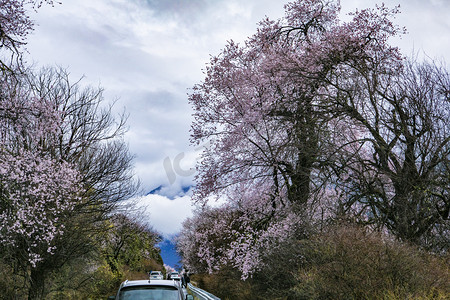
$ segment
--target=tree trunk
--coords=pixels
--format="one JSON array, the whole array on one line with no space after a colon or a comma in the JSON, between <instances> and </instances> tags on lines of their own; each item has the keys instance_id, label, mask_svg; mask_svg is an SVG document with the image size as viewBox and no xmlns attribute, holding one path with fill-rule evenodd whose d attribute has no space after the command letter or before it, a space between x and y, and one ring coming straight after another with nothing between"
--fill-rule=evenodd
<instances>
[{"instance_id":1,"label":"tree trunk","mask_svg":"<svg viewBox=\"0 0 450 300\"><path fill-rule=\"evenodd\" d=\"M45 281L44 272L43 272L38 268L33 268L32 270L31 268L30 279L30 288L28 294L28 300L32 300L43 299L45 287Z\"/></svg>"}]
</instances>

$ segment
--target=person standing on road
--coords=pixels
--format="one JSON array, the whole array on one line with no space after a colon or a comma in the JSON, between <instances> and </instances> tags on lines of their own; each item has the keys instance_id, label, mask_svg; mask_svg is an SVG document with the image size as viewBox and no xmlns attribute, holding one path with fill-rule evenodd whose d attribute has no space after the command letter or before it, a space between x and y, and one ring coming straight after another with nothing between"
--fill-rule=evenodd
<instances>
[{"instance_id":1,"label":"person standing on road","mask_svg":"<svg viewBox=\"0 0 450 300\"><path fill-rule=\"evenodd\" d=\"M183 275L182 280L184 282L184 286L187 287L187 284L190 283L190 279L187 271L185 271Z\"/></svg>"}]
</instances>

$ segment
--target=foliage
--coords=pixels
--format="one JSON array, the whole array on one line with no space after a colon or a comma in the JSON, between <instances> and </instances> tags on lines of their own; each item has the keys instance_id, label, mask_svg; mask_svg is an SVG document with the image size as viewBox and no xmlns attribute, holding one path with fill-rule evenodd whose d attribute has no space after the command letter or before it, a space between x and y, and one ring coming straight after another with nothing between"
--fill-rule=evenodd
<instances>
[{"instance_id":1,"label":"foliage","mask_svg":"<svg viewBox=\"0 0 450 300\"><path fill-rule=\"evenodd\" d=\"M78 81L72 85L65 70L47 68L38 73L29 70L27 74L4 75L1 103L1 129L2 147L1 151L2 209L3 221L1 229L3 244L10 248L2 248L2 258L10 260L12 264L18 264L17 271L24 275L34 298L43 296L46 277L71 259L92 255L96 247L95 236L105 230L105 220L119 202L133 195L138 187L132 176L132 157L122 139L125 123L125 116L121 115L118 121L112 116L112 106L103 106L102 89L87 88L80 90Z\"/></svg>"},{"instance_id":2,"label":"foliage","mask_svg":"<svg viewBox=\"0 0 450 300\"><path fill-rule=\"evenodd\" d=\"M159 269L163 264L159 249L155 248L156 244L161 241L160 236L142 222L131 219L125 215L121 214L115 214L110 220L110 230L105 234L102 249L104 258L105 257L112 272L120 273L119 266L125 265L132 270L146 273L155 269L151 267L156 265L150 261L154 260Z\"/></svg>"},{"instance_id":3,"label":"foliage","mask_svg":"<svg viewBox=\"0 0 450 300\"><path fill-rule=\"evenodd\" d=\"M197 274L191 278L201 287L209 291L222 299L389 299L445 299L450 292L448 285L449 277L448 256L441 257L431 254L412 246L396 241L390 237L352 224L337 224L328 227L307 239L293 239L282 244L264 257L264 267L251 278L242 282L238 270L225 267L213 274Z\"/></svg>"},{"instance_id":4,"label":"foliage","mask_svg":"<svg viewBox=\"0 0 450 300\"><path fill-rule=\"evenodd\" d=\"M35 269L45 261L46 257L51 256L58 250L57 241L67 230L65 220L73 213L76 203L80 201L83 190L80 173L74 164L66 160L54 157L47 149L47 141L54 141L54 137L58 135L61 122L61 111L49 101L28 95L24 90L17 88L18 83L17 76L3 76L1 80L0 111L0 137L2 145L0 149L0 212L1 216L0 233L1 244L0 251L0 258L14 266L14 270L23 276L30 287L30 293L42 293L42 286L39 280L28 270Z\"/></svg>"},{"instance_id":5,"label":"foliage","mask_svg":"<svg viewBox=\"0 0 450 300\"><path fill-rule=\"evenodd\" d=\"M65 160L59 160L47 153L44 140L49 139L58 134L61 121L61 112L49 101L35 97L30 97L22 89L15 89L18 83L15 77L4 75L1 79L0 106L0 140L1 144L0 153L0 212L1 216L0 231L0 238L2 242L2 253L8 252L19 257L25 262L32 266L42 260L42 253L52 253L55 249L52 243L56 236L61 235L65 229L62 221L73 209L76 202L80 200L79 194L82 190L80 173L73 164Z\"/></svg>"},{"instance_id":6,"label":"foliage","mask_svg":"<svg viewBox=\"0 0 450 300\"><path fill-rule=\"evenodd\" d=\"M297 283L291 290L293 299L321 299L325 298L340 299L346 298L353 299L383 299L388 293L395 294L397 298L408 299L414 299L428 295L435 294L445 295L449 292L447 283L449 279L448 257L436 257L415 247L400 243L376 232L372 232L363 228L351 226L337 226L315 236L310 240L302 242L304 259L301 268L292 272L296 279Z\"/></svg>"},{"instance_id":7,"label":"foliage","mask_svg":"<svg viewBox=\"0 0 450 300\"><path fill-rule=\"evenodd\" d=\"M98 236L99 242L96 256L72 260L62 268L53 273L49 281L48 294L45 299L102 299L115 294L120 283L126 280L144 279L148 278L148 270L162 269L162 259L156 245L160 237L152 230L138 220L119 213L112 216L109 222L109 230Z\"/></svg>"},{"instance_id":8,"label":"foliage","mask_svg":"<svg viewBox=\"0 0 450 300\"><path fill-rule=\"evenodd\" d=\"M21 57L24 45L26 45L26 36L31 33L34 28L34 23L27 14L27 9L35 9L39 8L44 4L54 5L55 1L51 0L0 0L0 23L1 27L0 36L0 71L4 74L17 72L17 69L13 68L12 65L21 66Z\"/></svg>"},{"instance_id":9,"label":"foliage","mask_svg":"<svg viewBox=\"0 0 450 300\"><path fill-rule=\"evenodd\" d=\"M161 270L163 265L159 250L156 245L160 237L152 230L141 224L139 220L134 220L119 213L112 218L117 224L111 222L109 230L101 232L91 237L76 236L80 241L81 249L84 243L94 243L88 255L84 254L70 259L65 263L57 267L52 267L51 262L60 262L61 258L55 258L61 251L52 256L46 257L44 267L46 275L44 295L46 299L103 299L116 293L119 284L125 280L147 279L149 270ZM3 296L7 299L26 299L28 295L27 289L23 289L24 284L22 276L19 272L15 271L12 266L0 259L1 275L0 285L3 289ZM114 262L111 253L117 249L118 257ZM39 271L42 265L38 265L37 270ZM123 245L118 249L119 244Z\"/></svg>"},{"instance_id":10,"label":"foliage","mask_svg":"<svg viewBox=\"0 0 450 300\"><path fill-rule=\"evenodd\" d=\"M78 260L74 260L69 263L50 276L48 281L49 285L48 288L49 292L46 296L46 299L96 299L105 298L110 295L113 295L121 281L121 278L116 276L109 268L109 267L104 260L94 259L89 260L82 259Z\"/></svg>"},{"instance_id":11,"label":"foliage","mask_svg":"<svg viewBox=\"0 0 450 300\"><path fill-rule=\"evenodd\" d=\"M1 135L6 138L2 140L3 146L0 153L0 219L0 237L3 251L14 253L14 249L18 250L17 255L28 262L34 268L38 262L42 260L42 251L52 253L55 249L52 243L56 236L64 233L65 226L61 221L73 210L75 203L79 198L78 194L81 189L79 172L72 165L66 162L59 162L52 158L35 152L26 149L15 151L9 147L8 136L12 133L14 139L22 135L30 134L24 127L6 118L2 118L8 125L0 123L1 129L6 129L10 125L19 131L12 130L8 132L4 130ZM25 114L11 109L7 109L7 114ZM7 99L9 103L14 102Z\"/></svg>"},{"instance_id":12,"label":"foliage","mask_svg":"<svg viewBox=\"0 0 450 300\"><path fill-rule=\"evenodd\" d=\"M355 13L353 20L342 24L337 17L339 6L333 2L315 1L297 1L287 5L285 18L276 22L268 20L262 21L257 33L242 46L230 42L221 54L212 58L207 68L204 82L195 86L189 100L195 109L191 140L195 143L210 142L210 147L205 151L203 160L199 166L198 187L194 196L197 201L206 201L210 195L222 195L231 199L230 188L240 185L239 192L250 189L247 193L258 195L261 206L281 207L306 203L311 192L311 181L315 180L323 159L322 138L326 133L322 129L330 115L321 110L329 78L335 76L335 70L342 65L363 63L366 58L375 55L385 55L384 61L394 68L399 66L399 55L397 49L387 46L386 41L389 36L395 36L399 30L387 19L397 12L381 7L376 11L366 10Z\"/></svg>"}]
</instances>

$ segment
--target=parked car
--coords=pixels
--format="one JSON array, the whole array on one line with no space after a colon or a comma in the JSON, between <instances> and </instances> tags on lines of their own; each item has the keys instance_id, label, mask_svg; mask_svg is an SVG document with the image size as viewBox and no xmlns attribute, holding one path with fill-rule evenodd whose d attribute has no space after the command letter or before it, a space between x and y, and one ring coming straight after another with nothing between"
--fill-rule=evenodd
<instances>
[{"instance_id":1,"label":"parked car","mask_svg":"<svg viewBox=\"0 0 450 300\"><path fill-rule=\"evenodd\" d=\"M168 278L166 279L171 280L175 280L180 281L181 279L181 277L178 272L171 272L168 274Z\"/></svg>"},{"instance_id":2,"label":"parked car","mask_svg":"<svg viewBox=\"0 0 450 300\"><path fill-rule=\"evenodd\" d=\"M110 296L107 300L121 300L132 299L137 300L141 299L164 300L194 300L193 295L185 295L179 283L175 281L169 280L153 280L140 280L126 281L121 284L117 293L116 296Z\"/></svg>"},{"instance_id":3,"label":"parked car","mask_svg":"<svg viewBox=\"0 0 450 300\"><path fill-rule=\"evenodd\" d=\"M150 280L155 279L160 280L164 280L163 275L161 271L151 271L150 276Z\"/></svg>"}]
</instances>

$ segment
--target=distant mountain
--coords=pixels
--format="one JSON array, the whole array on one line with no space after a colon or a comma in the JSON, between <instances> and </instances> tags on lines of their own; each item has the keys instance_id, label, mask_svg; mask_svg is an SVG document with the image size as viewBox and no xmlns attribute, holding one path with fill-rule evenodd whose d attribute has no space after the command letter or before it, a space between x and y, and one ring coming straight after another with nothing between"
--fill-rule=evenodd
<instances>
[{"instance_id":1,"label":"distant mountain","mask_svg":"<svg viewBox=\"0 0 450 300\"><path fill-rule=\"evenodd\" d=\"M160 190L164 187L161 185L156 188L148 192L146 195L157 194L158 194L162 191Z\"/></svg>"},{"instance_id":2,"label":"distant mountain","mask_svg":"<svg viewBox=\"0 0 450 300\"><path fill-rule=\"evenodd\" d=\"M168 265L176 269L181 266L181 258L177 253L175 249L175 245L172 241L168 239L165 239L157 245L161 250L161 256L163 260L164 264Z\"/></svg>"},{"instance_id":3,"label":"distant mountain","mask_svg":"<svg viewBox=\"0 0 450 300\"><path fill-rule=\"evenodd\" d=\"M164 196L168 198L173 200L174 198L179 197L185 196L191 190L191 186L183 186L179 188L175 189L171 186L166 186L160 185L146 194L147 195L157 195Z\"/></svg>"}]
</instances>

